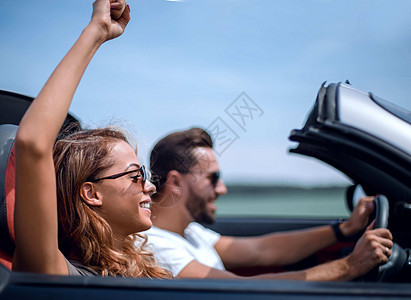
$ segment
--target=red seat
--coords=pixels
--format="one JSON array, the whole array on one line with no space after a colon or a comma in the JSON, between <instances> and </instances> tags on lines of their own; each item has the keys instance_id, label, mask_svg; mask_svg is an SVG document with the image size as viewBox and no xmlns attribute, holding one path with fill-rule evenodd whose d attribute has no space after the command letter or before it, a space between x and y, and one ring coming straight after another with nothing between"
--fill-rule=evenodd
<instances>
[{"instance_id":1,"label":"red seat","mask_svg":"<svg viewBox=\"0 0 411 300\"><path fill-rule=\"evenodd\" d=\"M0 242L0 263L10 269L12 266L12 258L15 246L14 243L15 239L14 230L14 214L15 192L15 167L14 144L14 139L18 128L16 125L2 124L0 127Z\"/></svg>"}]
</instances>

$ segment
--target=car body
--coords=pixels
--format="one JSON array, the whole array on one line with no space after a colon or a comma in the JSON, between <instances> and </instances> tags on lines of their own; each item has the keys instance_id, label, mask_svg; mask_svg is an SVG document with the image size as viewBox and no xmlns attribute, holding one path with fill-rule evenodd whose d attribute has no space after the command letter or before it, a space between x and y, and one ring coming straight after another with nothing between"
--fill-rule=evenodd
<instances>
[{"instance_id":1,"label":"car body","mask_svg":"<svg viewBox=\"0 0 411 300\"><path fill-rule=\"evenodd\" d=\"M345 84L331 84L327 87L322 86L318 94L316 102L303 129L291 131L290 139L298 142L298 146L290 151L292 152L314 157L334 167L351 178L354 184L361 184L367 195L384 195L388 198L390 207L389 224L396 240L405 247L411 247L411 225L410 221L411 185L411 113L371 93L365 93Z\"/></svg>"},{"instance_id":2,"label":"car body","mask_svg":"<svg viewBox=\"0 0 411 300\"><path fill-rule=\"evenodd\" d=\"M410 113L394 106L370 93L359 91L346 84L339 83L321 87L314 105L302 129L291 131L290 139L298 144L291 152L316 158L336 168L352 179L353 186L360 184L367 194L384 194L389 201L389 227L393 234L395 242L403 249L411 248L411 203L411 134ZM351 282L318 282L262 280L180 279L172 280L57 276L12 272L0 264L0 299L17 299L24 298L39 299L47 298L72 299L78 297L92 299L179 299L183 298L208 299L271 299L275 298L288 299L344 299L349 297L357 299L367 299L381 297L396 299L411 298L411 278L407 257L406 262L400 272L386 279L391 282L377 282L375 277L364 277ZM224 235L242 236L252 236L270 232L290 230L328 224L334 219L268 218L251 218L227 217L218 219L212 228ZM264 272L296 270L309 267L347 254L353 247L353 242L346 242L329 247L295 265L278 268L260 268L231 270L239 274L248 275ZM32 98L13 93L2 91L0 96L2 111L0 122L17 124ZM73 122L79 128L79 122L72 116L68 116L66 125L71 129ZM2 248L5 244L5 230L1 234ZM19 109L15 104L20 101L26 103ZM1 199L4 219L4 205L5 199ZM352 208L352 197L347 197ZM351 195L352 188L350 187L347 194ZM16 117L12 120L8 118L12 115Z\"/></svg>"}]
</instances>

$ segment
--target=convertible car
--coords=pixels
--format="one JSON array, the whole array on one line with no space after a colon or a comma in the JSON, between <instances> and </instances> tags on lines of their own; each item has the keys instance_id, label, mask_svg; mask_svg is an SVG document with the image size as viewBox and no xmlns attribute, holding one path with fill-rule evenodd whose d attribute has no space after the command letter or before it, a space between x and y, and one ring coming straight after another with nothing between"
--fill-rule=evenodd
<instances>
[{"instance_id":1,"label":"convertible car","mask_svg":"<svg viewBox=\"0 0 411 300\"><path fill-rule=\"evenodd\" d=\"M276 299L344 299L349 297L357 299L381 298L400 299L411 297L411 259L410 255L411 241L411 113L373 94L357 90L348 84L338 83L321 86L314 105L303 128L291 131L289 139L298 145L289 152L316 158L332 166L352 179L352 186L347 187L347 204L352 209L362 194L379 195L376 199L377 208L376 212L377 226L388 227L393 234L395 245L392 256L387 264L378 267L365 276L349 282L320 282L253 280L197 280L193 279L161 280L118 278L53 276L10 271L14 246L13 218L14 196L13 141L19 121L33 98L0 90L0 241L0 299L43 298L73 299L79 297L91 299L179 299L184 298L207 299ZM290 230L328 224L334 219L248 218L228 217L219 219L211 228L225 235L244 236L257 235L270 232ZM346 255L352 250L355 241L333 245L294 265L272 268L231 270L239 274L248 275L266 272L297 270ZM81 128L81 123L69 114L62 129L62 134Z\"/></svg>"}]
</instances>

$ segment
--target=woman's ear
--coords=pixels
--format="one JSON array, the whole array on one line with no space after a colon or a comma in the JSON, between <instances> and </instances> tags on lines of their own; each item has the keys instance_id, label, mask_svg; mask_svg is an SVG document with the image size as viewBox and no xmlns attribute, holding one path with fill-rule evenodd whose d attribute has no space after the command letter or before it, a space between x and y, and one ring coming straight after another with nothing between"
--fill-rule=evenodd
<instances>
[{"instance_id":1,"label":"woman's ear","mask_svg":"<svg viewBox=\"0 0 411 300\"><path fill-rule=\"evenodd\" d=\"M94 184L89 182L86 182L82 184L80 191L80 195L84 202L85 201L88 205L93 206L102 206L102 203L101 194L97 192Z\"/></svg>"}]
</instances>

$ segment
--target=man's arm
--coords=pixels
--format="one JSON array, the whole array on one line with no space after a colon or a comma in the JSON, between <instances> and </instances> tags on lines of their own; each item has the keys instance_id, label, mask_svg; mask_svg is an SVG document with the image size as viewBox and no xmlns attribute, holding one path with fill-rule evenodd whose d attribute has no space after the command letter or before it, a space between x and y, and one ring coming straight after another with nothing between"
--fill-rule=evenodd
<instances>
[{"instance_id":1,"label":"man's arm","mask_svg":"<svg viewBox=\"0 0 411 300\"><path fill-rule=\"evenodd\" d=\"M297 262L309 256L319 250L336 242L336 239L331 226L323 226L312 229L286 232L284 233L275 233L262 236L252 237L240 237L222 236L214 246L221 258L224 264L227 268L244 267L285 265Z\"/></svg>"},{"instance_id":2,"label":"man's arm","mask_svg":"<svg viewBox=\"0 0 411 300\"><path fill-rule=\"evenodd\" d=\"M195 260L188 264L180 273L177 277L180 278L229 278L238 279L242 278L251 279L266 279L289 280L321 281L345 281L350 280L361 275L350 268L350 264L347 262L348 258L337 260L305 270L301 271L277 273L270 273L247 277L240 276L228 271L211 268L202 264Z\"/></svg>"},{"instance_id":3,"label":"man's arm","mask_svg":"<svg viewBox=\"0 0 411 300\"><path fill-rule=\"evenodd\" d=\"M366 232L357 243L353 252L347 257L324 264L305 270L301 271L259 275L245 278L260 279L304 280L311 281L344 281L351 280L357 277L365 274L378 264L387 262L389 257L385 255L385 247L392 248L392 234L386 229L376 229L374 230L367 230ZM205 266L194 260L190 263L179 273L178 277L183 278L243 278L230 272L218 270Z\"/></svg>"},{"instance_id":4,"label":"man's arm","mask_svg":"<svg viewBox=\"0 0 411 300\"><path fill-rule=\"evenodd\" d=\"M229 267L266 266L279 265L284 265L297 262L330 245L338 241L331 226L322 226L310 229L270 234L256 237L236 237L222 236L215 245L215 247L225 265ZM373 197L365 197L360 200L351 217L347 222L340 224L340 229L344 236L350 236L355 234L364 229L368 222L369 216L374 209Z\"/></svg>"}]
</instances>

